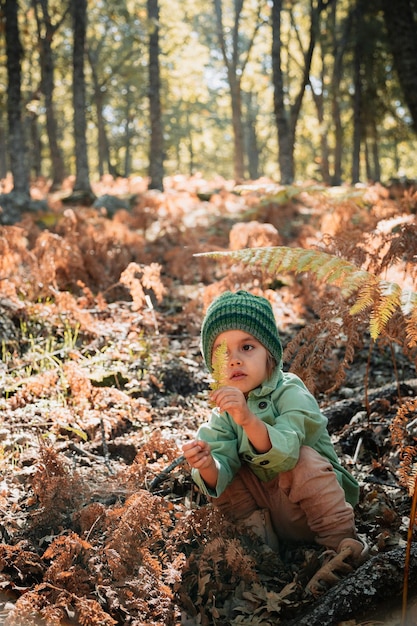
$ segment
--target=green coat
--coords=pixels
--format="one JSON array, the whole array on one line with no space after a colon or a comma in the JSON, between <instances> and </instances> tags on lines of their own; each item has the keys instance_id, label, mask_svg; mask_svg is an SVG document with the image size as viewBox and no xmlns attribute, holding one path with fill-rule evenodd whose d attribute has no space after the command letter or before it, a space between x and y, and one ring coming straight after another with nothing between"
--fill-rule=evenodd
<instances>
[{"instance_id":1,"label":"green coat","mask_svg":"<svg viewBox=\"0 0 417 626\"><path fill-rule=\"evenodd\" d=\"M218 482L215 489L208 489L197 469L192 470L193 479L203 493L213 497L219 497L231 481L243 463L247 464L255 475L262 481L269 481L279 474L292 469L297 463L301 445L309 446L330 461L340 484L345 492L346 499L353 507L359 500L359 487L357 481L340 463L327 430L327 420L321 412L317 402L300 378L294 374L283 372L281 368L276 368L275 373L259 387L250 392L247 400L249 409L261 419L267 426L272 446L267 453L258 454L251 445L242 427L236 424L227 412L219 413L218 409L213 410L210 420L199 428L197 437L209 443L213 457L219 470Z\"/></svg>"}]
</instances>

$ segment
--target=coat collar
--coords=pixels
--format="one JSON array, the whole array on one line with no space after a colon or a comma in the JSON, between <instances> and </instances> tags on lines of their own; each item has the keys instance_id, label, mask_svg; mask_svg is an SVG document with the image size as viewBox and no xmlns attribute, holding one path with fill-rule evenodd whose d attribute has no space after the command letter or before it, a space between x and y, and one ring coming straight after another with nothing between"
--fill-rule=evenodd
<instances>
[{"instance_id":1,"label":"coat collar","mask_svg":"<svg viewBox=\"0 0 417 626\"><path fill-rule=\"evenodd\" d=\"M272 393L276 388L283 376L282 366L281 364L276 367L271 377L265 381L264 381L262 385L256 388L249 393L249 397L253 397L258 398L263 397Z\"/></svg>"}]
</instances>

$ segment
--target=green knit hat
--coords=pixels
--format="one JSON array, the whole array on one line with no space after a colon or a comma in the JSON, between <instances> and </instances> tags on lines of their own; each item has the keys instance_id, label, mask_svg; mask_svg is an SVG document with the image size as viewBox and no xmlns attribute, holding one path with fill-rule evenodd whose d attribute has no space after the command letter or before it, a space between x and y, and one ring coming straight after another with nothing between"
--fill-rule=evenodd
<instances>
[{"instance_id":1,"label":"green knit hat","mask_svg":"<svg viewBox=\"0 0 417 626\"><path fill-rule=\"evenodd\" d=\"M275 359L277 364L280 364L282 357L282 347L271 305L266 298L254 295L246 291L241 290L234 293L229 291L222 294L210 304L202 324L201 333L201 348L205 362L210 371L212 370L211 362L213 346L218 335L229 330L239 330L246 331L262 343Z\"/></svg>"}]
</instances>

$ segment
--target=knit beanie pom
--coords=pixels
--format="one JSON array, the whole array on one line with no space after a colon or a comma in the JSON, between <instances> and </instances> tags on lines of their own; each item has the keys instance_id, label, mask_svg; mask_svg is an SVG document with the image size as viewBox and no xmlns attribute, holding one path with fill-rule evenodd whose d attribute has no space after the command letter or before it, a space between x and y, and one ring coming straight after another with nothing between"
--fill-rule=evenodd
<instances>
[{"instance_id":1,"label":"knit beanie pom","mask_svg":"<svg viewBox=\"0 0 417 626\"><path fill-rule=\"evenodd\" d=\"M266 298L254 295L246 291L241 290L234 293L229 291L222 294L211 303L207 310L201 329L201 348L205 362L210 371L212 370L212 352L214 343L218 335L229 330L241 330L247 332L257 339L272 355L279 365L282 358L282 347L271 304Z\"/></svg>"}]
</instances>

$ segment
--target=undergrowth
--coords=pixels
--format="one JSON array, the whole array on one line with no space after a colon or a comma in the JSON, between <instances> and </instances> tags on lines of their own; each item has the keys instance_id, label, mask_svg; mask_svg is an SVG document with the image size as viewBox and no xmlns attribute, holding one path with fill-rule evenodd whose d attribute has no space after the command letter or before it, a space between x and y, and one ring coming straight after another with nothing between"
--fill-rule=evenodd
<instances>
[{"instance_id":1,"label":"undergrowth","mask_svg":"<svg viewBox=\"0 0 417 626\"><path fill-rule=\"evenodd\" d=\"M336 396L359 352L375 344L416 365L416 224L411 200L399 213L383 189L347 190L340 194L314 186L270 190L247 185L232 194L217 193L205 215L192 194L141 195L130 212L120 210L111 220L90 209L75 207L57 212L52 226L46 227L43 216L26 216L20 225L0 228L0 325L2 345L0 409L8 419L0 430L0 466L9 483L0 483L0 584L10 603L3 619L4 626L122 624L175 626L180 623L223 626L249 624L260 626L293 618L311 603L304 585L320 565L316 550L288 548L289 554L265 554L257 537L228 523L194 488L186 465L178 461L181 441L208 412L208 385L198 347L199 324L204 307L221 291L245 287L270 299L286 342L284 356L287 367L300 375L314 392ZM415 398L403 398L399 405L389 436L400 462L398 476L411 495L416 453L412 426L416 413ZM388 518L398 519L390 508L375 532L375 542L380 541ZM154 492L150 487L170 463L175 468ZM192 256L197 252L216 253L216 262L209 256ZM192 222L193 209L202 221ZM216 378L221 379L221 357Z\"/></svg>"}]
</instances>

